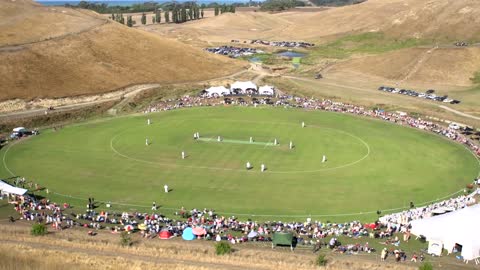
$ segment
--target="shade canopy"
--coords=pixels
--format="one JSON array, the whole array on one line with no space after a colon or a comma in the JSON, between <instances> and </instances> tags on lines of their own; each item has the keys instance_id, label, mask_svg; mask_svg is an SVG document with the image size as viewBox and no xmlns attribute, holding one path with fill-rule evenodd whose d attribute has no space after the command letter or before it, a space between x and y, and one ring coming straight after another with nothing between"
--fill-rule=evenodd
<instances>
[{"instance_id":1,"label":"shade canopy","mask_svg":"<svg viewBox=\"0 0 480 270\"><path fill-rule=\"evenodd\" d=\"M222 96L230 94L230 90L223 86L217 86L215 87L211 87L207 89L204 90L207 96L211 97L212 96Z\"/></svg>"},{"instance_id":2,"label":"shade canopy","mask_svg":"<svg viewBox=\"0 0 480 270\"><path fill-rule=\"evenodd\" d=\"M184 229L182 236L183 239L189 241L193 240L197 237L193 234L192 228L188 227Z\"/></svg>"},{"instance_id":3,"label":"shade canopy","mask_svg":"<svg viewBox=\"0 0 480 270\"><path fill-rule=\"evenodd\" d=\"M196 227L192 229L192 233L195 235L199 236L204 235L207 233L205 229L201 227Z\"/></svg>"},{"instance_id":4,"label":"shade canopy","mask_svg":"<svg viewBox=\"0 0 480 270\"><path fill-rule=\"evenodd\" d=\"M462 245L462 250L461 254L464 259L471 260L480 257L480 235L477 231L480 226L480 205L475 205L452 212L428 218L411 221L412 230L411 230L412 234L426 237L427 241L434 241L441 242L448 251L450 252L456 244Z\"/></svg>"},{"instance_id":5,"label":"shade canopy","mask_svg":"<svg viewBox=\"0 0 480 270\"><path fill-rule=\"evenodd\" d=\"M275 232L273 236L272 243L272 245L286 245L291 246L293 243L293 233L289 232Z\"/></svg>"},{"instance_id":6,"label":"shade canopy","mask_svg":"<svg viewBox=\"0 0 480 270\"><path fill-rule=\"evenodd\" d=\"M20 188L12 186L0 180L0 192L1 190L3 194L4 193L16 195L22 196L23 195L29 190L21 188Z\"/></svg>"},{"instance_id":7,"label":"shade canopy","mask_svg":"<svg viewBox=\"0 0 480 270\"><path fill-rule=\"evenodd\" d=\"M173 237L172 233L170 231L164 230L165 231L161 231L159 234L159 238L162 239L169 239Z\"/></svg>"}]
</instances>

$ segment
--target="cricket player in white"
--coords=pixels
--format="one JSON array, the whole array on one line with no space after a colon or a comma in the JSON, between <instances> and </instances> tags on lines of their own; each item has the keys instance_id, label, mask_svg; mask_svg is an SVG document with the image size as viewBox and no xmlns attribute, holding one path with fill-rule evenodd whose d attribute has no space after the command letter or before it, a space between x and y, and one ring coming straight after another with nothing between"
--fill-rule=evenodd
<instances>
[{"instance_id":1,"label":"cricket player in white","mask_svg":"<svg viewBox=\"0 0 480 270\"><path fill-rule=\"evenodd\" d=\"M147 125L150 125L151 124L151 120L149 119L147 119Z\"/></svg>"},{"instance_id":2,"label":"cricket player in white","mask_svg":"<svg viewBox=\"0 0 480 270\"><path fill-rule=\"evenodd\" d=\"M326 155L323 155L322 163L326 162L327 158L326 160Z\"/></svg>"},{"instance_id":3,"label":"cricket player in white","mask_svg":"<svg viewBox=\"0 0 480 270\"><path fill-rule=\"evenodd\" d=\"M150 145L149 144L148 138L146 138L146 146Z\"/></svg>"},{"instance_id":4,"label":"cricket player in white","mask_svg":"<svg viewBox=\"0 0 480 270\"><path fill-rule=\"evenodd\" d=\"M167 186L165 183L164 188L165 193L168 193L169 191L168 184Z\"/></svg>"},{"instance_id":5,"label":"cricket player in white","mask_svg":"<svg viewBox=\"0 0 480 270\"><path fill-rule=\"evenodd\" d=\"M279 144L278 143L277 139L275 137L274 144L275 145Z\"/></svg>"},{"instance_id":6,"label":"cricket player in white","mask_svg":"<svg viewBox=\"0 0 480 270\"><path fill-rule=\"evenodd\" d=\"M251 169L251 165L250 162L247 162L246 164L246 168L247 170Z\"/></svg>"},{"instance_id":7,"label":"cricket player in white","mask_svg":"<svg viewBox=\"0 0 480 270\"><path fill-rule=\"evenodd\" d=\"M293 143L294 142L290 141L289 148L292 149L293 149Z\"/></svg>"},{"instance_id":8,"label":"cricket player in white","mask_svg":"<svg viewBox=\"0 0 480 270\"><path fill-rule=\"evenodd\" d=\"M305 126L305 122L302 122L302 128L306 127Z\"/></svg>"},{"instance_id":9,"label":"cricket player in white","mask_svg":"<svg viewBox=\"0 0 480 270\"><path fill-rule=\"evenodd\" d=\"M183 150L181 153L182 159L185 159L185 153Z\"/></svg>"},{"instance_id":10,"label":"cricket player in white","mask_svg":"<svg viewBox=\"0 0 480 270\"><path fill-rule=\"evenodd\" d=\"M265 170L265 165L263 164L261 164L261 172L264 172Z\"/></svg>"},{"instance_id":11,"label":"cricket player in white","mask_svg":"<svg viewBox=\"0 0 480 270\"><path fill-rule=\"evenodd\" d=\"M218 136L217 141L220 142L221 142L221 136Z\"/></svg>"},{"instance_id":12,"label":"cricket player in white","mask_svg":"<svg viewBox=\"0 0 480 270\"><path fill-rule=\"evenodd\" d=\"M250 143L253 143L253 137L250 137Z\"/></svg>"}]
</instances>

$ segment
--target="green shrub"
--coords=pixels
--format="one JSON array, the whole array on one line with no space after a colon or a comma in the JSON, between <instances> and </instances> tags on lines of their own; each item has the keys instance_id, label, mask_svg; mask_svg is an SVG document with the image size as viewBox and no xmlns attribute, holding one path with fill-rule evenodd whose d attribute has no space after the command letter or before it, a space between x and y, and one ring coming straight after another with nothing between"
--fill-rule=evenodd
<instances>
[{"instance_id":1,"label":"green shrub","mask_svg":"<svg viewBox=\"0 0 480 270\"><path fill-rule=\"evenodd\" d=\"M45 225L44 224L36 223L32 225L31 234L35 236L42 236L47 234L47 229Z\"/></svg>"},{"instance_id":2,"label":"green shrub","mask_svg":"<svg viewBox=\"0 0 480 270\"><path fill-rule=\"evenodd\" d=\"M130 246L132 245L132 241L130 236L131 235L127 233L129 232L124 231L122 233L121 231L120 238L120 242L121 246L128 247L126 246Z\"/></svg>"},{"instance_id":3,"label":"green shrub","mask_svg":"<svg viewBox=\"0 0 480 270\"><path fill-rule=\"evenodd\" d=\"M220 242L215 244L215 251L216 255L219 255L230 254L232 251L230 244L226 242Z\"/></svg>"},{"instance_id":4,"label":"green shrub","mask_svg":"<svg viewBox=\"0 0 480 270\"><path fill-rule=\"evenodd\" d=\"M316 259L315 264L318 266L326 266L328 260L327 259L325 255L324 254L320 254Z\"/></svg>"},{"instance_id":5,"label":"green shrub","mask_svg":"<svg viewBox=\"0 0 480 270\"><path fill-rule=\"evenodd\" d=\"M418 269L421 270L433 270L433 267L431 263L427 262L423 263L422 265L420 265Z\"/></svg>"}]
</instances>

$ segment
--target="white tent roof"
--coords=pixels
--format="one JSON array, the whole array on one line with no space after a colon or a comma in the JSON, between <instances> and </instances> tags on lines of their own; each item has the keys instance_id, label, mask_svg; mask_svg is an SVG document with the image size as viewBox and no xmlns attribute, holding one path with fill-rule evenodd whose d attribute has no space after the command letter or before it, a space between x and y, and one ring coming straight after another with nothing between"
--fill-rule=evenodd
<instances>
[{"instance_id":1,"label":"white tent roof","mask_svg":"<svg viewBox=\"0 0 480 270\"><path fill-rule=\"evenodd\" d=\"M412 234L419 236L422 235L426 237L428 241L434 240L442 242L448 250L456 244L456 243L462 245L462 255L464 259L471 260L480 257L480 235L477 231L480 226L480 204L476 205L445 214L424 219L415 220L411 222L412 229L411 230Z\"/></svg>"},{"instance_id":2,"label":"white tent roof","mask_svg":"<svg viewBox=\"0 0 480 270\"><path fill-rule=\"evenodd\" d=\"M274 94L274 87L272 86L266 85L259 87L259 93L265 93Z\"/></svg>"},{"instance_id":3,"label":"white tent roof","mask_svg":"<svg viewBox=\"0 0 480 270\"><path fill-rule=\"evenodd\" d=\"M211 87L205 90L209 96L210 95L216 94L218 95L229 94L230 92L230 90L223 86L217 86L215 87Z\"/></svg>"},{"instance_id":4,"label":"white tent roof","mask_svg":"<svg viewBox=\"0 0 480 270\"><path fill-rule=\"evenodd\" d=\"M231 85L231 89L240 89L244 90L251 89L257 89L257 87L254 83L250 81L242 82L237 81Z\"/></svg>"},{"instance_id":5,"label":"white tent roof","mask_svg":"<svg viewBox=\"0 0 480 270\"><path fill-rule=\"evenodd\" d=\"M0 190L3 192L11 194L20 195L24 195L27 191L27 189L20 188L12 186L0 180Z\"/></svg>"},{"instance_id":6,"label":"white tent roof","mask_svg":"<svg viewBox=\"0 0 480 270\"><path fill-rule=\"evenodd\" d=\"M26 130L24 127L17 127L13 129L13 132L20 132Z\"/></svg>"}]
</instances>

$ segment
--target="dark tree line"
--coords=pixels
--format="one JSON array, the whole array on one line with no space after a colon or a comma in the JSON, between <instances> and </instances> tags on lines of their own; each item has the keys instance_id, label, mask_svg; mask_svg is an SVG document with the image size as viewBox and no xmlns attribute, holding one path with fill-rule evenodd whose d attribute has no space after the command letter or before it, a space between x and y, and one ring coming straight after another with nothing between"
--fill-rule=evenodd
<instances>
[{"instance_id":1,"label":"dark tree line","mask_svg":"<svg viewBox=\"0 0 480 270\"><path fill-rule=\"evenodd\" d=\"M218 16L219 14L228 13L235 13L236 9L236 5L232 4L233 5L228 5L225 4L221 5L216 5L214 8L214 12L215 16Z\"/></svg>"}]
</instances>

